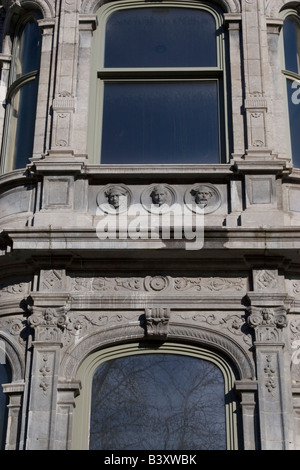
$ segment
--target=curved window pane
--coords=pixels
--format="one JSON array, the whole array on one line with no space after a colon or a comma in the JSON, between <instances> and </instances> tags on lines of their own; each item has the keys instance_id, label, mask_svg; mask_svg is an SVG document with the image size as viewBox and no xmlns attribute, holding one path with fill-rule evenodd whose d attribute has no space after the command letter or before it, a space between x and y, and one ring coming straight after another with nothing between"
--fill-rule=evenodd
<instances>
[{"instance_id":1,"label":"curved window pane","mask_svg":"<svg viewBox=\"0 0 300 470\"><path fill-rule=\"evenodd\" d=\"M214 163L220 163L219 117L218 82L214 80L205 80L192 82L148 82L106 83L104 89L102 142L101 163L108 164L120 164L124 163L139 164L155 164L163 162L171 164Z\"/></svg>"},{"instance_id":2,"label":"curved window pane","mask_svg":"<svg viewBox=\"0 0 300 470\"><path fill-rule=\"evenodd\" d=\"M11 102L10 142L10 151L14 169L25 167L29 162L28 158L32 157L32 151L34 134L36 110L36 104L38 83L38 79L36 77L34 80L29 82L16 92Z\"/></svg>"},{"instance_id":3,"label":"curved window pane","mask_svg":"<svg viewBox=\"0 0 300 470\"><path fill-rule=\"evenodd\" d=\"M290 15L285 19L283 28L284 40L285 62L285 66L286 70L293 72L298 74L300 70L299 66L300 64L300 20L293 15Z\"/></svg>"},{"instance_id":4,"label":"curved window pane","mask_svg":"<svg viewBox=\"0 0 300 470\"><path fill-rule=\"evenodd\" d=\"M162 354L148 354L120 358L103 363L96 371L93 378L90 432L90 449L97 450L226 450L225 400L224 379L218 367L207 361L191 357Z\"/></svg>"},{"instance_id":5,"label":"curved window pane","mask_svg":"<svg viewBox=\"0 0 300 470\"><path fill-rule=\"evenodd\" d=\"M105 67L198 67L217 67L216 29L216 23L214 17L208 12L203 10L176 8L156 8L125 9L112 14L107 21L105 45Z\"/></svg>"},{"instance_id":6,"label":"curved window pane","mask_svg":"<svg viewBox=\"0 0 300 470\"><path fill-rule=\"evenodd\" d=\"M27 22L22 32L19 42L18 47L18 51L16 55L17 64L16 65L16 73L17 77L21 76L33 71L37 71L40 66L41 40L41 34L40 29L36 21Z\"/></svg>"}]
</instances>

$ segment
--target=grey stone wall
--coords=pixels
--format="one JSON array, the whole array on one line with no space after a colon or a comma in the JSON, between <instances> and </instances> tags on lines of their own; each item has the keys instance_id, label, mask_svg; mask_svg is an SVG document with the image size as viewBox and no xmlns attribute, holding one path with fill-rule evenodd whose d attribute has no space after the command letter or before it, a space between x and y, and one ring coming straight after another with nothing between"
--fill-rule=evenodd
<instances>
[{"instance_id":1,"label":"grey stone wall","mask_svg":"<svg viewBox=\"0 0 300 470\"><path fill-rule=\"evenodd\" d=\"M293 167L287 144L285 94L281 73L280 33L282 24L281 9L289 2L281 0L233 0L214 2L223 8L229 43L233 150L227 163L220 165L101 166L92 162L87 152L92 37L97 29L96 14L102 3L96 0L53 1L35 0L44 17L39 22L43 35L39 92L33 156L26 169L0 175L0 337L13 372L12 383L2 385L9 399L9 421L6 449L71 449L74 408L85 384L78 381L78 369L85 359L97 349L138 341L152 345L153 341L186 343L213 350L227 358L236 376L235 388L242 425L243 449L300 449L299 403L300 371L299 351L300 345L300 211L299 194L300 170ZM196 217L198 208L191 191L198 190L208 196L200 211L203 228L200 248L195 245L197 241L171 222L168 237L158 230L151 239L148 221L160 215L153 213L151 190L159 184L164 187L170 205L175 203L178 211ZM119 219L134 224L135 210L139 212L139 221L146 228L132 237L118 232L99 237L99 228L104 227L109 210L116 214L107 197L108 190L122 187L127 204ZM5 100L11 57L11 39L9 33L14 18L27 3L6 0L3 5L6 16L1 61L0 100ZM0 132L3 128L5 109L0 107Z\"/></svg>"}]
</instances>

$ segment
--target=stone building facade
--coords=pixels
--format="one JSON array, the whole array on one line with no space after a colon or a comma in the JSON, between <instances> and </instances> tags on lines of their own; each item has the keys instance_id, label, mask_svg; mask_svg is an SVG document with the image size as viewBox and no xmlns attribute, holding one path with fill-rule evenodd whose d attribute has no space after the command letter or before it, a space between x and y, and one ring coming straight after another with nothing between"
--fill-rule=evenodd
<instances>
[{"instance_id":1,"label":"stone building facade","mask_svg":"<svg viewBox=\"0 0 300 470\"><path fill-rule=\"evenodd\" d=\"M2 136L0 194L0 342L3 390L1 417L3 447L8 450L87 449L89 445L90 392L93 374L99 365L109 359L154 353L182 355L216 363L224 376L225 392L234 398L226 401L226 445L228 449L262 450L291 450L300 448L300 204L300 160L297 156L297 111L300 71L288 66L289 50L299 59L300 2L284 0L240 0L143 2L138 0L2 0L1 5L1 33L0 130ZM198 97L205 83L218 85L219 95L210 90L211 105L199 104L203 114L198 124L211 123L213 140L219 136L220 159L200 154L205 145L190 129L193 116L188 116L188 140L195 139L199 159L190 159L187 145L184 157L143 161L125 156L141 150L126 147L129 143L109 133L119 125L118 114L108 114L115 104L105 106L110 83L121 83L121 96L126 79L133 83L196 83ZM152 14L154 9L169 13L174 9L191 20L204 13L214 19L216 61L178 65L137 64L105 65L111 40L105 26L119 12ZM116 141L117 157L100 158L101 134L110 149ZM177 208L176 218L169 220L167 236L159 222L172 206ZM165 213L153 194L159 189L164 195ZM296 38L295 45L288 34L291 24ZM178 215L187 214L185 224L178 223ZM149 217L153 216L155 230L150 233ZM138 122L134 122L134 139L138 140ZM218 96L218 112L211 110ZM126 206L121 210L117 204L121 198ZM124 49L133 47L126 37ZM196 30L201 30L195 18Z\"/></svg>"}]
</instances>

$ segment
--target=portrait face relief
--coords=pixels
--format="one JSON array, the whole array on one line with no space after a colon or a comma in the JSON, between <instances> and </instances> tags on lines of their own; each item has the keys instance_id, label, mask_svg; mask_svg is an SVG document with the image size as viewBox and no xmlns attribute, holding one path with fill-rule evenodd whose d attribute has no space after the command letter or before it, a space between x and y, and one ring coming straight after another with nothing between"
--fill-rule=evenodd
<instances>
[{"instance_id":1,"label":"portrait face relief","mask_svg":"<svg viewBox=\"0 0 300 470\"><path fill-rule=\"evenodd\" d=\"M129 190L125 186L119 185L110 185L100 192L97 197L97 202L99 207L103 212L108 213L114 214L126 211L130 204L131 200L131 196Z\"/></svg>"},{"instance_id":2,"label":"portrait face relief","mask_svg":"<svg viewBox=\"0 0 300 470\"><path fill-rule=\"evenodd\" d=\"M148 211L161 214L169 211L174 203L175 201L175 193L173 189L169 185L163 184L153 184L148 188L144 191L141 197L141 201L143 205Z\"/></svg>"},{"instance_id":3,"label":"portrait face relief","mask_svg":"<svg viewBox=\"0 0 300 470\"><path fill-rule=\"evenodd\" d=\"M161 185L159 185L154 187L150 195L150 196L154 205L162 206L164 204L168 204L168 197L167 190Z\"/></svg>"},{"instance_id":4,"label":"portrait face relief","mask_svg":"<svg viewBox=\"0 0 300 470\"><path fill-rule=\"evenodd\" d=\"M210 213L216 211L219 207L221 203L221 196L218 189L214 186L209 184L197 184L190 188L186 190L185 197L185 202L188 207L191 211L196 212L200 210L206 213Z\"/></svg>"},{"instance_id":5,"label":"portrait face relief","mask_svg":"<svg viewBox=\"0 0 300 470\"><path fill-rule=\"evenodd\" d=\"M113 188L109 190L105 193L109 204L115 208L115 209L119 209L120 205L124 204L125 201L127 201L127 197L125 192L118 188Z\"/></svg>"},{"instance_id":6,"label":"portrait face relief","mask_svg":"<svg viewBox=\"0 0 300 470\"><path fill-rule=\"evenodd\" d=\"M200 205L201 206L205 207L208 205L209 201L213 196L213 192L208 190L203 187L202 188L194 189L191 190L191 194L194 199L195 203Z\"/></svg>"}]
</instances>

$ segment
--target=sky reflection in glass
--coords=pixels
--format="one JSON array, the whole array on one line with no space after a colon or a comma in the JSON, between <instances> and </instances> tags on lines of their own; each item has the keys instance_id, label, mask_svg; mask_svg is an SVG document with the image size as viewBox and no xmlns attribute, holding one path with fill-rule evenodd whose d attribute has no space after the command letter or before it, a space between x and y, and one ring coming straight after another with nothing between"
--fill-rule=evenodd
<instances>
[{"instance_id":1,"label":"sky reflection in glass","mask_svg":"<svg viewBox=\"0 0 300 470\"><path fill-rule=\"evenodd\" d=\"M215 19L208 11L184 8L165 8L157 7L152 8L126 9L113 13L107 21L105 49L105 67L133 67L217 67L216 26Z\"/></svg>"},{"instance_id":2,"label":"sky reflection in glass","mask_svg":"<svg viewBox=\"0 0 300 470\"><path fill-rule=\"evenodd\" d=\"M218 82L213 80L205 80L192 82L148 82L106 83L104 88L103 123L101 164L120 164L124 163L139 164L157 164L162 163L175 164L220 163L219 116L218 91Z\"/></svg>"}]
</instances>

